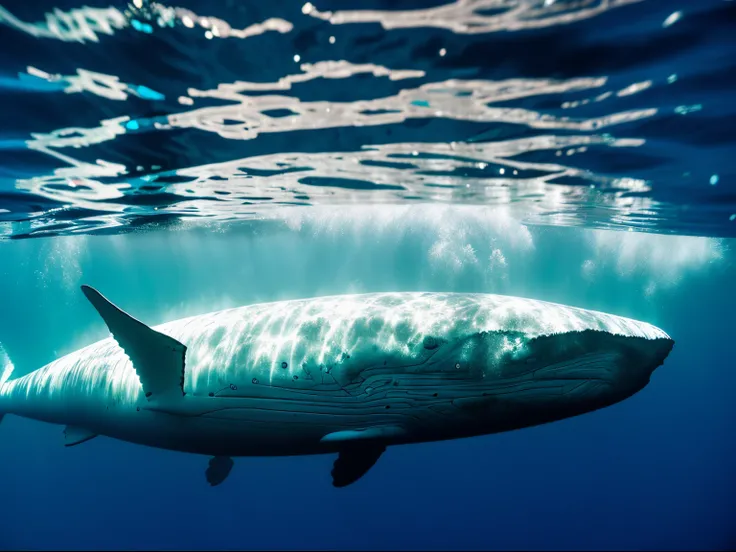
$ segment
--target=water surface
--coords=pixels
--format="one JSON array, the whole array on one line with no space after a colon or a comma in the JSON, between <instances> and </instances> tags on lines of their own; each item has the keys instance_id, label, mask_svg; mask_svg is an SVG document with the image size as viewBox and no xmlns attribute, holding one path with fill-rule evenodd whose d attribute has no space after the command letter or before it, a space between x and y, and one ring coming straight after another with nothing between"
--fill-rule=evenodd
<instances>
[{"instance_id":1,"label":"water surface","mask_svg":"<svg viewBox=\"0 0 736 552\"><path fill-rule=\"evenodd\" d=\"M0 233L7 238L127 230L144 224L264 218L277 206L433 202L508 206L526 223L627 229L722 237L735 235L733 101L736 6L730 1L597 0L459 0L455 2L361 1L214 3L193 1L182 7L141 0L129 3L17 2L0 6L0 97L4 123L0 138Z\"/></svg>"}]
</instances>

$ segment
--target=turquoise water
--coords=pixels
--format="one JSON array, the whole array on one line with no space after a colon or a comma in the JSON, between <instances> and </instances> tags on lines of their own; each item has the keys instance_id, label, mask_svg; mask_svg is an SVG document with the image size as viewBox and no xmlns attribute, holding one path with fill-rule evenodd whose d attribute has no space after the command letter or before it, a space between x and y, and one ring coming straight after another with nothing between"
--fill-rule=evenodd
<instances>
[{"instance_id":1,"label":"turquoise water","mask_svg":"<svg viewBox=\"0 0 736 552\"><path fill-rule=\"evenodd\" d=\"M103 437L65 449L62 427L7 415L0 426L0 549L728 549L736 543L733 335L736 324L732 89L733 3L489 1L462 3L186 3L4 4L0 10L2 124L0 150L0 363L13 362L18 376L109 335L106 326L79 289L88 283L147 325L256 302L374 291L448 291L508 294L608 312L656 324L672 336L676 347L645 389L621 403L575 418L492 436L390 448L364 478L344 490L331 487L332 455L289 458L238 458L228 481L212 489L204 479L207 457L138 446Z\"/></svg>"}]
</instances>

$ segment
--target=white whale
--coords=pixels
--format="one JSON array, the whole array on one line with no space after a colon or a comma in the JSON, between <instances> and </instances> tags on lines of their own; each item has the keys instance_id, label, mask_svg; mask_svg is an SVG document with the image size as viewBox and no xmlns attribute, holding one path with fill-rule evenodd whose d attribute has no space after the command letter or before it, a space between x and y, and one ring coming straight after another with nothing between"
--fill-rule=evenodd
<instances>
[{"instance_id":1,"label":"white whale","mask_svg":"<svg viewBox=\"0 0 736 552\"><path fill-rule=\"evenodd\" d=\"M664 362L674 343L665 332L649 324L617 316L528 299L485 294L429 293L384 293L336 296L251 305L177 320L151 328L119 309L91 287L81 288L106 323L112 336L69 354L23 377L11 380L6 370L0 389L0 411L65 426L66 446L77 445L99 435L150 446L213 456L206 474L211 485L221 484L231 470L233 456L339 453L332 472L334 486L346 486L363 476L378 459L387 446L458 438L501 432L550 422L596 410L631 396L647 384L654 369Z\"/></svg>"}]
</instances>

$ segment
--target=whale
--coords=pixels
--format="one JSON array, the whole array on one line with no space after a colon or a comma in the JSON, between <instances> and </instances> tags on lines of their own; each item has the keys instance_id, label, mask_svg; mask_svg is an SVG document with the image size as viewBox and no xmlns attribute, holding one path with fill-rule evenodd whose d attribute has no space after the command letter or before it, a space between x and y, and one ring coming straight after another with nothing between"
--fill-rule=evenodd
<instances>
[{"instance_id":1,"label":"whale","mask_svg":"<svg viewBox=\"0 0 736 552\"><path fill-rule=\"evenodd\" d=\"M255 304L198 315L150 326L128 314L92 287L83 284L82 291L107 327L110 336L66 355L26 375L14 378L9 360L0 380L0 416L12 414L62 426L64 446L77 446L99 436L147 446L208 456L205 478L212 487L226 480L237 457L336 454L331 471L332 485L345 488L363 477L389 447L480 436L532 427L588 413L620 402L642 390L673 348L674 340L657 326L615 315L532 299L490 294L411 292L349 294Z\"/></svg>"}]
</instances>

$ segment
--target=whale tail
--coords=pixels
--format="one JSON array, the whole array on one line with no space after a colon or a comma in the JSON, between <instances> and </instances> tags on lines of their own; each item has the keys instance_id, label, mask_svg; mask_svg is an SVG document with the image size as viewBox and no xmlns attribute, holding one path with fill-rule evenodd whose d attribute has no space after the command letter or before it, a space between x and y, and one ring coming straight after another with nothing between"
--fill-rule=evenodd
<instances>
[{"instance_id":1,"label":"whale tail","mask_svg":"<svg viewBox=\"0 0 736 552\"><path fill-rule=\"evenodd\" d=\"M3 389L2 389L11 377L14 370L14 366L1 342L0 344L0 396L1 398ZM4 414L0 409L0 422L2 421Z\"/></svg>"}]
</instances>

